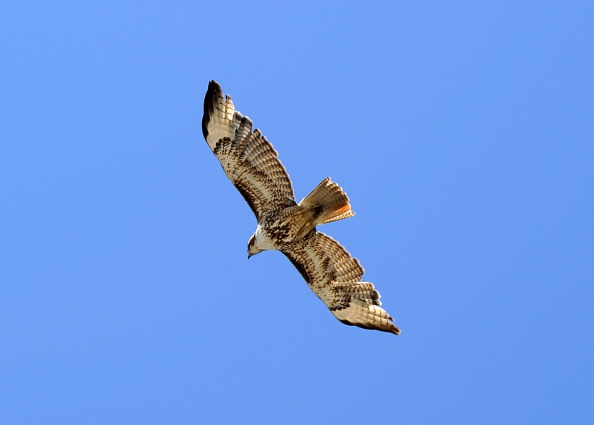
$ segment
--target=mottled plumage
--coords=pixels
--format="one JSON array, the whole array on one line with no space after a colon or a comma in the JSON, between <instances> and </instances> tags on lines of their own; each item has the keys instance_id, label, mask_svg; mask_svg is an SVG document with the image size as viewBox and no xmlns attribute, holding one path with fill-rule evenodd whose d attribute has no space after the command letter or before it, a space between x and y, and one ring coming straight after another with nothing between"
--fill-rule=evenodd
<instances>
[{"instance_id":1,"label":"mottled plumage","mask_svg":"<svg viewBox=\"0 0 594 425\"><path fill-rule=\"evenodd\" d=\"M220 162L226 174L248 203L257 218L258 226L248 245L248 257L269 249L281 250L299 271L315 294L322 300L338 320L346 324L398 334L400 330L392 323L393 319L381 306L380 295L375 289L372 283L361 281L364 271L358 260L350 255L338 242L317 230L315 226L354 216L347 196L337 184L326 178L307 196L299 204L295 200L291 181L274 148L258 130L252 130L252 121L236 111L230 96L225 97L219 84L211 80L204 101L203 134L209 146Z\"/></svg>"}]
</instances>

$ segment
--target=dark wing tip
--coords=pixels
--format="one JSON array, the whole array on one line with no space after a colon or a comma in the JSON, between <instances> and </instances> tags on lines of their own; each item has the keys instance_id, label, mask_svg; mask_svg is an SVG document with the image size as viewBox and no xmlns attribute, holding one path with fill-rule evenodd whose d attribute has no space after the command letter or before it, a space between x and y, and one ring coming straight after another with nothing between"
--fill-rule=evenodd
<instances>
[{"instance_id":1,"label":"dark wing tip","mask_svg":"<svg viewBox=\"0 0 594 425\"><path fill-rule=\"evenodd\" d=\"M207 94L210 92L221 92L222 94L222 89L219 83L218 83L214 80L210 80L209 83L208 87Z\"/></svg>"},{"instance_id":2,"label":"dark wing tip","mask_svg":"<svg viewBox=\"0 0 594 425\"><path fill-rule=\"evenodd\" d=\"M210 120L210 116L214 111L214 105L218 97L222 95L222 88L216 81L212 80L209 82L207 91L205 95L204 102L204 111L202 121L202 130L204 138L206 139L208 135L208 131L207 127Z\"/></svg>"}]
</instances>

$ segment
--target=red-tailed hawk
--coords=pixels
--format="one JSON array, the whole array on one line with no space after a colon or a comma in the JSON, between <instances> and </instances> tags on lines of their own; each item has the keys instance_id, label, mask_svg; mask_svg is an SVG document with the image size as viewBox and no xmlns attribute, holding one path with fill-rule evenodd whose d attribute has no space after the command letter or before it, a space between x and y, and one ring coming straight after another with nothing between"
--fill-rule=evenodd
<instances>
[{"instance_id":1,"label":"red-tailed hawk","mask_svg":"<svg viewBox=\"0 0 594 425\"><path fill-rule=\"evenodd\" d=\"M202 130L209 147L219 160L226 174L248 203L257 218L258 226L248 243L248 258L265 250L278 250L287 256L304 278L313 291L342 323L397 334L401 333L391 317L381 306L380 296L372 283L361 281L364 270L357 259L352 257L340 244L330 237L316 230L316 226L354 216L347 196L337 184L326 178L298 204L295 200L291 181L274 148L257 129L252 131L252 121L235 110L230 96L224 97L221 86L214 81L210 81L205 97Z\"/></svg>"}]
</instances>

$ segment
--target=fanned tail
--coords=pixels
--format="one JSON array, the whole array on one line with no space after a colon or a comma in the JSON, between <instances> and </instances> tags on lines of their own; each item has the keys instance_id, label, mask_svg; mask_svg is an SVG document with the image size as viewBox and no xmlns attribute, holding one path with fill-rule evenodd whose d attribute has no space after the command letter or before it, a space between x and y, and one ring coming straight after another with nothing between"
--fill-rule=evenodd
<instances>
[{"instance_id":1,"label":"fanned tail","mask_svg":"<svg viewBox=\"0 0 594 425\"><path fill-rule=\"evenodd\" d=\"M347 196L340 186L327 177L308 195L298 205L312 213L315 226L347 218L354 215Z\"/></svg>"}]
</instances>

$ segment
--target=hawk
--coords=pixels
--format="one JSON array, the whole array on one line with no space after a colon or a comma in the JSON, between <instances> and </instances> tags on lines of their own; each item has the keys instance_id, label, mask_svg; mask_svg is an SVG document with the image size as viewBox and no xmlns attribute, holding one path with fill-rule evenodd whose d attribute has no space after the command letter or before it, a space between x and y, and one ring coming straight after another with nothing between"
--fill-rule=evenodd
<instances>
[{"instance_id":1,"label":"hawk","mask_svg":"<svg viewBox=\"0 0 594 425\"><path fill-rule=\"evenodd\" d=\"M353 257L333 238L317 230L316 226L354 216L347 196L338 184L326 178L308 195L297 204L295 200L291 181L274 148L258 129L252 130L252 120L236 111L230 96L223 96L221 85L210 80L204 101L204 113L202 121L202 131L207 144L220 162L225 173L247 202L254 213L258 223L256 230L248 241L248 258L265 250L278 250L286 256L302 275L311 289L326 305L335 317L344 324L398 334L400 330L393 322L393 318L381 307L380 296L372 283L361 280L364 270L357 259Z\"/></svg>"}]
</instances>

